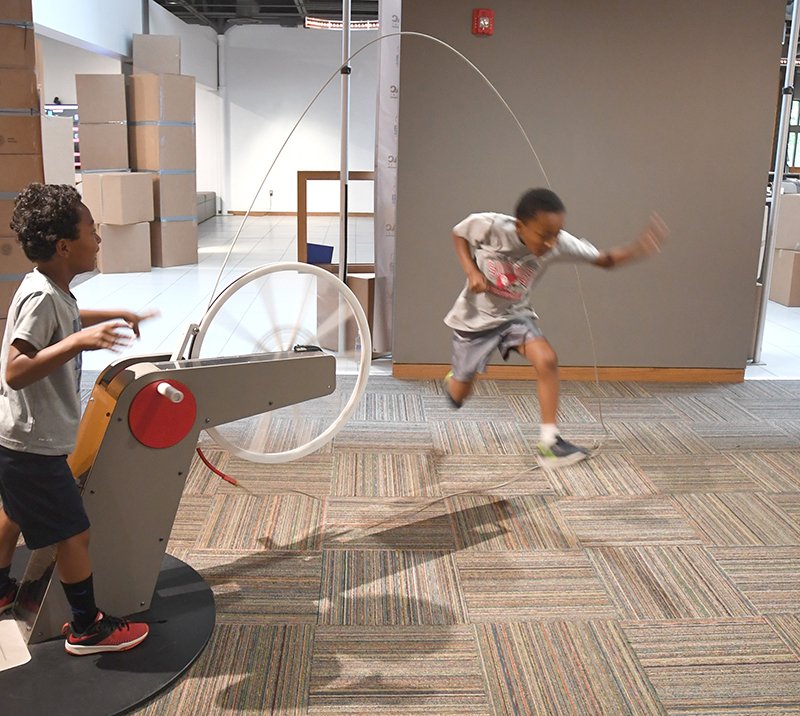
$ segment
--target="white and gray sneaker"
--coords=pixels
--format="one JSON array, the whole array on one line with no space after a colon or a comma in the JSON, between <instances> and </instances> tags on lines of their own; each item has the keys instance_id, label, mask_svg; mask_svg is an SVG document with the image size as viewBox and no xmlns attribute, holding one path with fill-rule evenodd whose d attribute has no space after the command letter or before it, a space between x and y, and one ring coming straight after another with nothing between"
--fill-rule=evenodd
<instances>
[{"instance_id":1,"label":"white and gray sneaker","mask_svg":"<svg viewBox=\"0 0 800 716\"><path fill-rule=\"evenodd\" d=\"M589 451L565 441L560 435L556 437L556 442L549 446L545 446L542 442L536 445L538 461L542 469L553 469L574 464L579 462L589 457Z\"/></svg>"}]
</instances>

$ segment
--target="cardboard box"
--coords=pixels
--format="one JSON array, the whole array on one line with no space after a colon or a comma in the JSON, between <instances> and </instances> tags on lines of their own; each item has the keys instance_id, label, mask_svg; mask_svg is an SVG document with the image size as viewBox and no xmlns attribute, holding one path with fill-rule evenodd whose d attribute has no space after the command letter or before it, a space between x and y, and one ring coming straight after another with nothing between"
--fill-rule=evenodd
<instances>
[{"instance_id":1,"label":"cardboard box","mask_svg":"<svg viewBox=\"0 0 800 716\"><path fill-rule=\"evenodd\" d=\"M775 230L775 249L800 250L800 194L782 194Z\"/></svg>"},{"instance_id":2,"label":"cardboard box","mask_svg":"<svg viewBox=\"0 0 800 716\"><path fill-rule=\"evenodd\" d=\"M0 193L17 193L33 182L43 183L44 179L43 168L43 163L41 155L29 154L14 155L10 154L0 154Z\"/></svg>"},{"instance_id":3,"label":"cardboard box","mask_svg":"<svg viewBox=\"0 0 800 716\"><path fill-rule=\"evenodd\" d=\"M15 203L14 199L4 199L0 201L0 237L15 237L15 234L10 227L10 223L14 208Z\"/></svg>"},{"instance_id":4,"label":"cardboard box","mask_svg":"<svg viewBox=\"0 0 800 716\"><path fill-rule=\"evenodd\" d=\"M123 226L118 226L107 224L100 224L98 230L101 240L97 264L100 273L113 273L146 272L151 270L150 225L147 221Z\"/></svg>"},{"instance_id":5,"label":"cardboard box","mask_svg":"<svg viewBox=\"0 0 800 716\"><path fill-rule=\"evenodd\" d=\"M191 217L196 218L196 176L193 172L184 174L154 174L154 193L155 199L154 212L156 218Z\"/></svg>"},{"instance_id":6,"label":"cardboard box","mask_svg":"<svg viewBox=\"0 0 800 716\"><path fill-rule=\"evenodd\" d=\"M19 242L16 237L4 237L0 239L0 274L7 276L10 275L23 275L29 273L33 268L33 264L25 255Z\"/></svg>"},{"instance_id":7,"label":"cardboard box","mask_svg":"<svg viewBox=\"0 0 800 716\"><path fill-rule=\"evenodd\" d=\"M151 225L151 258L153 266L166 267L188 264L196 264L198 260L197 245L197 224L193 221L181 221L171 222L153 221Z\"/></svg>"},{"instance_id":8,"label":"cardboard box","mask_svg":"<svg viewBox=\"0 0 800 716\"><path fill-rule=\"evenodd\" d=\"M88 173L83 176L83 201L92 213L95 223L110 225L125 225L151 221L154 217L153 186L153 175L146 173Z\"/></svg>"},{"instance_id":9,"label":"cardboard box","mask_svg":"<svg viewBox=\"0 0 800 716\"><path fill-rule=\"evenodd\" d=\"M129 168L128 145L128 129L125 123L112 123L85 124L81 122L79 128L80 161L82 170L114 172Z\"/></svg>"},{"instance_id":10,"label":"cardboard box","mask_svg":"<svg viewBox=\"0 0 800 716\"><path fill-rule=\"evenodd\" d=\"M149 73L160 74L165 73L179 75L181 71L180 60L180 37L170 35L149 35L133 34L132 53L134 73Z\"/></svg>"},{"instance_id":11,"label":"cardboard box","mask_svg":"<svg viewBox=\"0 0 800 716\"><path fill-rule=\"evenodd\" d=\"M196 168L195 132L194 126L174 126L134 125L129 128L131 165L137 170L187 170Z\"/></svg>"},{"instance_id":12,"label":"cardboard box","mask_svg":"<svg viewBox=\"0 0 800 716\"><path fill-rule=\"evenodd\" d=\"M75 76L76 89L80 123L127 122L125 78L122 74L80 74Z\"/></svg>"},{"instance_id":13,"label":"cardboard box","mask_svg":"<svg viewBox=\"0 0 800 716\"><path fill-rule=\"evenodd\" d=\"M41 133L41 122L38 114L24 115L0 115L0 154L42 154Z\"/></svg>"},{"instance_id":14,"label":"cardboard box","mask_svg":"<svg viewBox=\"0 0 800 716\"><path fill-rule=\"evenodd\" d=\"M37 81L35 71L31 69L18 69L0 68L0 110L6 110L10 109L19 110L26 109L38 113L39 109L39 101L37 87Z\"/></svg>"},{"instance_id":15,"label":"cardboard box","mask_svg":"<svg viewBox=\"0 0 800 716\"><path fill-rule=\"evenodd\" d=\"M11 68L34 69L36 63L34 34L33 30L11 25L0 25L0 67Z\"/></svg>"},{"instance_id":16,"label":"cardboard box","mask_svg":"<svg viewBox=\"0 0 800 716\"><path fill-rule=\"evenodd\" d=\"M777 249L774 254L773 267L769 294L769 298L785 306L792 307L800 306L800 251L795 251L783 249Z\"/></svg>"},{"instance_id":17,"label":"cardboard box","mask_svg":"<svg viewBox=\"0 0 800 716\"><path fill-rule=\"evenodd\" d=\"M324 284L318 281L317 298L318 336L321 347L331 350L338 350L338 322L330 320L332 313L338 310L338 293L332 285ZM353 292L365 312L371 333L373 324L375 273L355 273L346 275L346 283ZM351 310L346 305L342 310L342 316L346 318L345 331L346 352L356 352L356 338L357 326Z\"/></svg>"},{"instance_id":18,"label":"cardboard box","mask_svg":"<svg viewBox=\"0 0 800 716\"><path fill-rule=\"evenodd\" d=\"M28 22L32 22L32 0L3 0L0 4L0 20L7 20Z\"/></svg>"},{"instance_id":19,"label":"cardboard box","mask_svg":"<svg viewBox=\"0 0 800 716\"><path fill-rule=\"evenodd\" d=\"M14 295L21 283L21 277L11 275L7 275L0 273L0 319L7 318L10 305Z\"/></svg>"},{"instance_id":20,"label":"cardboard box","mask_svg":"<svg viewBox=\"0 0 800 716\"><path fill-rule=\"evenodd\" d=\"M40 115L41 126L45 182L51 184L62 184L75 185L74 125L71 117Z\"/></svg>"},{"instance_id":21,"label":"cardboard box","mask_svg":"<svg viewBox=\"0 0 800 716\"><path fill-rule=\"evenodd\" d=\"M195 123L195 78L190 76L167 74L157 75L151 74L131 75L127 80L128 116L129 122L155 122L162 121Z\"/></svg>"}]
</instances>

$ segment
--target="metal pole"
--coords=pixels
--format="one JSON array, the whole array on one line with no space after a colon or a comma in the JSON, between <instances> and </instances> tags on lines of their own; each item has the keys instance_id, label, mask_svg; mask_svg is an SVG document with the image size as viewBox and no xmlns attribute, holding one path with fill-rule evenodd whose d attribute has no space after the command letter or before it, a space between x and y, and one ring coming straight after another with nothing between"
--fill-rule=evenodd
<instances>
[{"instance_id":1,"label":"metal pole","mask_svg":"<svg viewBox=\"0 0 800 716\"><path fill-rule=\"evenodd\" d=\"M344 283L347 273L347 256L348 236L347 232L348 218L348 199L349 165L348 157L349 139L350 89L349 83L351 69L347 63L350 56L351 0L343 0L342 7L343 20L342 25L342 56L341 79L341 143L340 147L341 155L340 178L340 237L339 260L339 277Z\"/></svg>"},{"instance_id":2,"label":"metal pole","mask_svg":"<svg viewBox=\"0 0 800 716\"><path fill-rule=\"evenodd\" d=\"M768 303L769 290L772 274L775 233L782 195L781 190L785 164L788 139L788 129L794 90L795 63L800 32L800 0L795 0L793 6L784 86L782 92L782 104L774 163L772 201L768 216L766 239L762 264L761 281L763 287L759 309L754 349L753 362L758 363L761 357L763 337Z\"/></svg>"}]
</instances>

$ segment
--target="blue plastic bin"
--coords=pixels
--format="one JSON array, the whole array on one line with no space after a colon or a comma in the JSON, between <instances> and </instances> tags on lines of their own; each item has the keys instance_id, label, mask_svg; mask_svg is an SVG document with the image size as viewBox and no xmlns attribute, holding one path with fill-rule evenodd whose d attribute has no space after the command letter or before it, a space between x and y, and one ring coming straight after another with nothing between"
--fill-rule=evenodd
<instances>
[{"instance_id":1,"label":"blue plastic bin","mask_svg":"<svg viewBox=\"0 0 800 716\"><path fill-rule=\"evenodd\" d=\"M324 245L312 243L307 243L307 262L311 264L328 264L332 262L333 250L333 246Z\"/></svg>"}]
</instances>

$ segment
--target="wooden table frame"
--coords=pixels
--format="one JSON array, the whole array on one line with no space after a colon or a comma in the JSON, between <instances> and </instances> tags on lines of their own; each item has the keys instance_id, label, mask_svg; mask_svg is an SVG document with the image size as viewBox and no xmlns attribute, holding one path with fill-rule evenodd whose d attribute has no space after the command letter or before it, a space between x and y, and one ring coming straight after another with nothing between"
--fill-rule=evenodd
<instances>
[{"instance_id":1,"label":"wooden table frame","mask_svg":"<svg viewBox=\"0 0 800 716\"><path fill-rule=\"evenodd\" d=\"M308 263L308 249L307 220L308 216L307 201L307 181L340 180L341 172L335 171L316 170L318 171L297 171L297 260L304 263ZM375 171L349 171L348 176L350 181L375 181ZM349 272L374 272L374 264L348 264ZM325 264L324 267L334 271L338 268L338 264Z\"/></svg>"}]
</instances>

